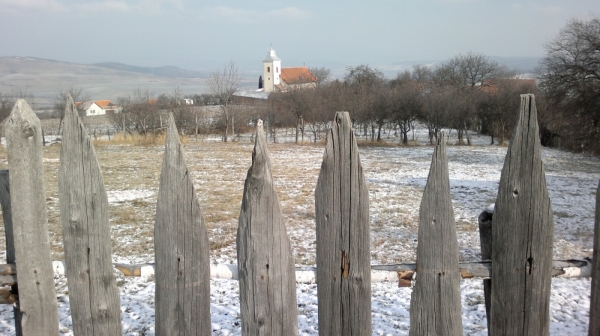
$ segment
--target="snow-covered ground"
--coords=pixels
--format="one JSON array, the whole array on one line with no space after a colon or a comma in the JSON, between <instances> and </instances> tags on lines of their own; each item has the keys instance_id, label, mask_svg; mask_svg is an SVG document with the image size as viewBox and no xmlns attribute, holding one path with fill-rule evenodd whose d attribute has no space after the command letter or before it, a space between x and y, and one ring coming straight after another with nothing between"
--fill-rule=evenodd
<instances>
[{"instance_id":1,"label":"snow-covered ground","mask_svg":"<svg viewBox=\"0 0 600 336\"><path fill-rule=\"evenodd\" d=\"M426 134L421 131L416 134L417 146L360 147L361 158L370 194L371 243L372 265L415 261L419 203L428 173L433 148L426 145ZM554 251L555 258L583 257L592 255L595 194L600 178L600 158L543 148L542 152L556 227ZM489 145L490 137L474 136L472 146L452 146L456 139L450 138L448 151L451 189L462 261L479 260L479 235L477 229L477 215L495 200L500 174L507 148ZM274 177L298 266L314 265L315 253L314 210L314 188L323 153L323 146L278 144L269 144ZM223 162L203 147L215 139L185 143L188 162L204 212L211 241L234 235L237 214L225 208L217 221L213 204L223 197L211 180L217 180L221 186L232 182L240 196L246 169L250 164L252 146L246 139L236 145L241 154L239 160ZM551 335L582 335L587 333L590 285L590 279L553 279L551 298ZM408 335L411 288L399 288L396 283L372 283L372 303L373 335ZM126 278L120 275L117 280L121 294L123 330L125 335L154 335L154 282L152 278ZM211 315L214 335L240 335L238 284L235 280L211 279ZM461 280L463 326L465 335L487 335L482 280ZM316 335L318 324L316 284L297 284L300 335ZM141 202L149 207L156 202L157 185L116 188L107 178L108 201L114 206ZM56 275L61 331L65 336L72 333L65 276ZM145 251L130 255L115 247L114 261L131 263L152 262L154 255L152 243L148 237L150 247ZM139 230L128 233L127 224L113 224L113 235L118 245L139 243ZM235 244L226 244L211 251L211 262L216 263L235 263ZM0 335L13 335L14 331L11 306L0 306ZM203 170L208 165L218 167L221 175ZM151 227L154 218L149 218L144 225ZM57 165L51 157L44 162ZM131 167L135 174L146 174ZM100 157L103 149L97 149ZM286 140L280 135L277 140Z\"/></svg>"}]
</instances>

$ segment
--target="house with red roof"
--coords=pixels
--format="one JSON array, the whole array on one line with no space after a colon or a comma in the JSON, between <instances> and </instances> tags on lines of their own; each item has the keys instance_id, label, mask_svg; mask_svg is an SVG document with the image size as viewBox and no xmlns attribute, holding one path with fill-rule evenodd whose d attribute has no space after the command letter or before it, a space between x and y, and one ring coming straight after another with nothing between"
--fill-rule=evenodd
<instances>
[{"instance_id":1,"label":"house with red roof","mask_svg":"<svg viewBox=\"0 0 600 336\"><path fill-rule=\"evenodd\" d=\"M80 116L90 116L111 114L116 113L121 113L122 107L114 104L109 100L98 100L94 101L76 102L75 105L77 109Z\"/></svg>"}]
</instances>

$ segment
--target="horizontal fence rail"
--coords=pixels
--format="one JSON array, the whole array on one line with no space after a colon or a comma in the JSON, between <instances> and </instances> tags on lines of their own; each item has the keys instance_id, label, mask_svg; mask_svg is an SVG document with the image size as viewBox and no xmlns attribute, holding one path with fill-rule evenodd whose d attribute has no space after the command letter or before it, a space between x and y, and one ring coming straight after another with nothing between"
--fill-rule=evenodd
<instances>
[{"instance_id":1,"label":"horizontal fence rail","mask_svg":"<svg viewBox=\"0 0 600 336\"><path fill-rule=\"evenodd\" d=\"M417 268L417 263L404 263L402 264L378 265L371 265L371 282L393 282L398 281L400 287L408 287L416 276ZM553 261L552 277L561 278L582 278L591 277L593 258L586 257L579 259L557 260ZM462 279L490 279L492 261L459 262L460 275ZM154 277L155 264L135 264L113 263L114 268L127 277ZM210 278L238 280L238 266L234 264L210 264ZM0 286L12 286L17 284L17 269L15 264L0 264ZM295 267L296 283L316 283L316 277L317 267ZM53 261L54 274L64 275L66 269L64 261ZM0 294L0 303L9 303L2 301L2 294Z\"/></svg>"}]
</instances>

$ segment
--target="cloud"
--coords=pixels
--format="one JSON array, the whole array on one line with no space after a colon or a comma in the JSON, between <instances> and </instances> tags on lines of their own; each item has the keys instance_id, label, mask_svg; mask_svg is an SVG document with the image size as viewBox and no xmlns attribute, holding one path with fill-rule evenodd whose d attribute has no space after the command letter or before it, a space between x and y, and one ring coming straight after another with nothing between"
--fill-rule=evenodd
<instances>
[{"instance_id":1,"label":"cloud","mask_svg":"<svg viewBox=\"0 0 600 336\"><path fill-rule=\"evenodd\" d=\"M266 15L273 17L289 20L302 20L306 18L310 15L310 12L306 11L293 7L284 8L275 10L268 11Z\"/></svg>"},{"instance_id":2,"label":"cloud","mask_svg":"<svg viewBox=\"0 0 600 336\"><path fill-rule=\"evenodd\" d=\"M126 12L131 9L130 5L123 1L116 1L106 0L108 1L86 3L82 3L75 5L79 11L90 12Z\"/></svg>"},{"instance_id":3,"label":"cloud","mask_svg":"<svg viewBox=\"0 0 600 336\"><path fill-rule=\"evenodd\" d=\"M201 16L205 18L217 18L221 20L225 20L234 22L239 23L255 23L259 22L260 17L260 13L258 11L248 10L241 9L223 6L218 6L216 7L208 8L203 10L203 14Z\"/></svg>"},{"instance_id":4,"label":"cloud","mask_svg":"<svg viewBox=\"0 0 600 336\"><path fill-rule=\"evenodd\" d=\"M29 10L35 10L58 11L66 9L66 6L60 2L56 0L0 0L0 9L5 8L5 9L14 10L22 9Z\"/></svg>"},{"instance_id":5,"label":"cloud","mask_svg":"<svg viewBox=\"0 0 600 336\"><path fill-rule=\"evenodd\" d=\"M220 20L225 20L236 23L250 23L252 24L260 22L266 17L273 19L296 20L302 20L309 16L310 12L298 9L294 7L290 7L272 10L266 12L262 12L255 10L249 10L223 6L219 6L217 7L207 8L203 10L203 14L200 16L206 19L211 18L216 18Z\"/></svg>"},{"instance_id":6,"label":"cloud","mask_svg":"<svg viewBox=\"0 0 600 336\"><path fill-rule=\"evenodd\" d=\"M543 13L554 14L562 12L562 8L560 6L552 5L550 6L545 6L536 8L537 11Z\"/></svg>"},{"instance_id":7,"label":"cloud","mask_svg":"<svg viewBox=\"0 0 600 336\"><path fill-rule=\"evenodd\" d=\"M184 7L182 0L100 0L81 2L78 1L74 2L67 0L0 0L0 9L5 8L9 10L33 10L54 11L75 12L79 13L114 12L124 12L135 11L139 13L160 13L169 10L182 11Z\"/></svg>"}]
</instances>

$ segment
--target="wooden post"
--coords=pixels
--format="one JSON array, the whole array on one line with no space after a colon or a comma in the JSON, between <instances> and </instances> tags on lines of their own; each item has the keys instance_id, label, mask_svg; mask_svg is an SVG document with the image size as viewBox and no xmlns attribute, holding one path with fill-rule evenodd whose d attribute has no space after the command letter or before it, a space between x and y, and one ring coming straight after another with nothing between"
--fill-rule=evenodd
<instances>
[{"instance_id":1,"label":"wooden post","mask_svg":"<svg viewBox=\"0 0 600 336\"><path fill-rule=\"evenodd\" d=\"M461 303L459 261L459 253L450 189L445 139L442 135L438 141L433 154L430 170L420 207L417 253L417 279L411 296L410 317L410 335L462 335Z\"/></svg>"},{"instance_id":2,"label":"wooden post","mask_svg":"<svg viewBox=\"0 0 600 336\"><path fill-rule=\"evenodd\" d=\"M534 94L521 95L521 108L502 171L493 219L494 227L492 235L492 278L494 282L491 293L491 312L490 335L548 335L550 319L549 315L554 227L552 210L548 194L541 156L541 147Z\"/></svg>"},{"instance_id":3,"label":"wooden post","mask_svg":"<svg viewBox=\"0 0 600 336\"><path fill-rule=\"evenodd\" d=\"M368 192L364 178L355 137L348 112L337 112L331 129L327 135L327 143L315 193L317 250L318 313L319 335L371 335L371 297L370 244Z\"/></svg>"},{"instance_id":4,"label":"wooden post","mask_svg":"<svg viewBox=\"0 0 600 336\"><path fill-rule=\"evenodd\" d=\"M242 335L298 335L298 318L294 259L272 176L269 156L261 120L256 125L257 137L252 155L252 165L248 171L245 182L236 241L237 249Z\"/></svg>"},{"instance_id":5,"label":"wooden post","mask_svg":"<svg viewBox=\"0 0 600 336\"><path fill-rule=\"evenodd\" d=\"M59 335L58 312L55 290L48 232L46 200L42 154L42 145L40 121L24 99L19 99L5 123L9 175L15 257L18 264L19 304L23 316L21 322L23 335Z\"/></svg>"},{"instance_id":6,"label":"wooden post","mask_svg":"<svg viewBox=\"0 0 600 336\"><path fill-rule=\"evenodd\" d=\"M14 239L12 217L10 198L9 170L0 170L0 204L2 208L2 212L5 230L6 252L6 258L7 264L11 264L15 263L15 254ZM18 303L13 306L16 336L21 336L22 334L21 323L22 315ZM11 288L9 295L14 297L14 296L18 295L18 285L14 284Z\"/></svg>"},{"instance_id":7,"label":"wooden post","mask_svg":"<svg viewBox=\"0 0 600 336\"><path fill-rule=\"evenodd\" d=\"M156 335L211 335L212 330L210 312L210 275L209 242L199 202L185 160L185 154L178 135L173 115L170 114L158 197L155 227L156 297Z\"/></svg>"},{"instance_id":8,"label":"wooden post","mask_svg":"<svg viewBox=\"0 0 600 336\"><path fill-rule=\"evenodd\" d=\"M478 219L480 236L481 256L482 261L487 261L491 260L492 254L492 227L493 211L485 210L480 214ZM483 282L484 295L486 314L488 330L489 330L491 317L490 313L491 303L491 293L492 279L484 279Z\"/></svg>"},{"instance_id":9,"label":"wooden post","mask_svg":"<svg viewBox=\"0 0 600 336\"><path fill-rule=\"evenodd\" d=\"M67 280L74 334L79 335L122 335L119 293L113 273L108 201L100 168L89 135L81 121L70 95L67 94L65 112L63 122L63 135L60 158L59 179L59 195Z\"/></svg>"},{"instance_id":10,"label":"wooden post","mask_svg":"<svg viewBox=\"0 0 600 336\"><path fill-rule=\"evenodd\" d=\"M589 336L596 336L600 335L600 182L599 184L596 195L595 225L594 234L594 243L592 273L591 297L590 308Z\"/></svg>"}]
</instances>

